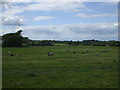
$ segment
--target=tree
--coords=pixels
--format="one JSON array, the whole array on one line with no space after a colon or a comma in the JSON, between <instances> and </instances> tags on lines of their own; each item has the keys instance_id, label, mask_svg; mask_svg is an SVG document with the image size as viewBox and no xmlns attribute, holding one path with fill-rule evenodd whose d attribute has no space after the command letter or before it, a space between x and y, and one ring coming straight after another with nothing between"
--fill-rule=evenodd
<instances>
[{"instance_id":1,"label":"tree","mask_svg":"<svg viewBox=\"0 0 120 90\"><path fill-rule=\"evenodd\" d=\"M9 33L2 36L3 45L2 43L2 45L6 47L18 47L22 46L23 42L23 38L21 34L22 30L17 31L19 32L13 33Z\"/></svg>"},{"instance_id":2,"label":"tree","mask_svg":"<svg viewBox=\"0 0 120 90\"><path fill-rule=\"evenodd\" d=\"M28 40L30 39L27 37L23 37L22 43L23 41L22 45L25 46L30 46L32 44L32 40Z\"/></svg>"}]
</instances>

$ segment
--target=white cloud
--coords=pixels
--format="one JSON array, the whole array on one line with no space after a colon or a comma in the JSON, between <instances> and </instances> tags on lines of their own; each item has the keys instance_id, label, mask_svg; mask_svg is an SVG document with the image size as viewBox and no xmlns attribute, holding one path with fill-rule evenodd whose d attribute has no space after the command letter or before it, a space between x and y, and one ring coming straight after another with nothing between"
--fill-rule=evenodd
<instances>
[{"instance_id":1,"label":"white cloud","mask_svg":"<svg viewBox=\"0 0 120 90\"><path fill-rule=\"evenodd\" d=\"M0 7L7 8L11 5L10 4L9 2L4 2L0 1Z\"/></svg>"},{"instance_id":2,"label":"white cloud","mask_svg":"<svg viewBox=\"0 0 120 90\"><path fill-rule=\"evenodd\" d=\"M6 0L4 1L15 2L53 2L57 1L62 2L119 2L119 0L33 0L35 1L31 0Z\"/></svg>"},{"instance_id":3,"label":"white cloud","mask_svg":"<svg viewBox=\"0 0 120 90\"><path fill-rule=\"evenodd\" d=\"M24 6L17 6L15 2L7 2L7 0L4 2L2 0L3 5L4 3L3 8L6 9L2 11L2 15L3 17L2 22L3 20L2 24L5 25L22 25L24 20L22 19L25 19L20 17L17 15L23 12L31 10L29 11L69 11L67 12L72 11L82 11L86 10L88 11L92 11L92 10L88 8L82 3L78 3L70 2L72 3L60 2L55 1L57 2L45 2L33 3L27 4ZM46 16L40 16L42 17L38 17L34 18L35 21L49 19L53 19L53 18L49 16L50 17Z\"/></svg>"},{"instance_id":4,"label":"white cloud","mask_svg":"<svg viewBox=\"0 0 120 90\"><path fill-rule=\"evenodd\" d=\"M37 21L38 21L50 19L53 19L53 17L49 16L38 16L36 17L32 20Z\"/></svg>"},{"instance_id":5,"label":"white cloud","mask_svg":"<svg viewBox=\"0 0 120 90\"><path fill-rule=\"evenodd\" d=\"M114 22L116 23L95 23L97 24L93 23L94 24L90 23L86 23L74 24L56 25L52 25L38 26L27 26L23 28L21 27L23 26L19 26L12 28L2 30L2 32L0 32L0 35L2 35L6 33L10 33L18 31L19 29L23 29L23 33L22 31L23 36L26 36L30 38L30 39L37 40L35 39L42 40L50 39L55 40L81 40L90 39L107 40L118 40L118 23Z\"/></svg>"},{"instance_id":6,"label":"white cloud","mask_svg":"<svg viewBox=\"0 0 120 90\"><path fill-rule=\"evenodd\" d=\"M0 28L0 36L1 36L7 33L14 33L18 31L19 30L23 30L23 26L14 26L10 27L12 26L6 26L9 28ZM3 27L4 27L4 26L3 25Z\"/></svg>"},{"instance_id":7,"label":"white cloud","mask_svg":"<svg viewBox=\"0 0 120 90\"><path fill-rule=\"evenodd\" d=\"M20 26L24 24L25 22L24 18L19 16L17 16L17 14L22 12L25 10L23 8L25 7L17 6L15 2L5 2L7 1L1 3L4 4L2 6L3 10L0 15L1 18L2 16L2 21L0 21L0 24L8 26Z\"/></svg>"},{"instance_id":8,"label":"white cloud","mask_svg":"<svg viewBox=\"0 0 120 90\"><path fill-rule=\"evenodd\" d=\"M79 3L75 2L62 2L56 1L54 2L41 2L33 3L29 3L24 6L19 6L15 5L19 2L15 3L16 2L2 2L2 6L1 4L0 7L4 8L6 9L2 12L4 16L5 16L9 15L8 16L17 14L21 13L25 11L69 11L67 12L72 11L92 11L92 9L88 8L84 3L80 2Z\"/></svg>"},{"instance_id":9,"label":"white cloud","mask_svg":"<svg viewBox=\"0 0 120 90\"><path fill-rule=\"evenodd\" d=\"M5 11L4 10L2 14L4 15L2 16L12 16L23 12L24 11L24 7L16 6L11 6L11 8L7 8Z\"/></svg>"},{"instance_id":10,"label":"white cloud","mask_svg":"<svg viewBox=\"0 0 120 90\"><path fill-rule=\"evenodd\" d=\"M22 26L24 23L24 19L20 17L16 16L10 16L8 17L3 17L2 20L2 25L17 26Z\"/></svg>"},{"instance_id":11,"label":"white cloud","mask_svg":"<svg viewBox=\"0 0 120 90\"><path fill-rule=\"evenodd\" d=\"M29 3L25 6L17 6L15 2L3 2L2 1L3 5L2 4L3 8L6 8L6 11L2 13L6 14L5 15L9 14L9 15L21 13L25 11L29 11L27 10L34 11L91 11L93 10L89 8L82 2L77 3L79 2L61 2L57 0L54 0L54 2L44 2L30 3L29 5ZM19 3L18 1L17 3Z\"/></svg>"},{"instance_id":12,"label":"white cloud","mask_svg":"<svg viewBox=\"0 0 120 90\"><path fill-rule=\"evenodd\" d=\"M40 3L31 4L26 7L26 10L39 11L84 11L84 10L88 11L92 11L92 10L86 7L83 3L69 2L38 2Z\"/></svg>"},{"instance_id":13,"label":"white cloud","mask_svg":"<svg viewBox=\"0 0 120 90\"><path fill-rule=\"evenodd\" d=\"M119 16L116 14L88 14L80 13L76 15L74 15L82 18L88 18L101 17L108 17Z\"/></svg>"},{"instance_id":14,"label":"white cloud","mask_svg":"<svg viewBox=\"0 0 120 90\"><path fill-rule=\"evenodd\" d=\"M118 23L114 23L114 26L118 26Z\"/></svg>"},{"instance_id":15,"label":"white cloud","mask_svg":"<svg viewBox=\"0 0 120 90\"><path fill-rule=\"evenodd\" d=\"M42 26L32 26L24 27L23 30L23 34L24 36L28 36L31 39L39 39L43 40L47 39L64 40L78 40L91 39L95 38L93 39L104 40L117 40L118 36L118 29L116 23L98 23L94 24L88 23L81 23L79 24L72 24L58 25Z\"/></svg>"},{"instance_id":16,"label":"white cloud","mask_svg":"<svg viewBox=\"0 0 120 90\"><path fill-rule=\"evenodd\" d=\"M2 2L2 5L0 7L4 8L2 10L2 14L4 17L7 16L5 17L9 16L13 16L20 13L24 12L25 8L26 7L20 6L15 5L18 3L12 2Z\"/></svg>"}]
</instances>

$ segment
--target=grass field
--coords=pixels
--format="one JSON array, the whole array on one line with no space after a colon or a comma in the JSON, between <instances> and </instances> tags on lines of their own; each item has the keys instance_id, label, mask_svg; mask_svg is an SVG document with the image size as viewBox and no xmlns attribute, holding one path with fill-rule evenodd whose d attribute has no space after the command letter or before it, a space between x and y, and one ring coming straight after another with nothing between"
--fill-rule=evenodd
<instances>
[{"instance_id":1,"label":"grass field","mask_svg":"<svg viewBox=\"0 0 120 90\"><path fill-rule=\"evenodd\" d=\"M3 88L117 88L118 86L118 49L117 47L97 46L47 46L41 47L43 46L37 46L39 47L34 47L14 48L3 48L2 59L3 65L2 70L3 68L3 80L2 85L3 83ZM8 50L9 51L16 54L19 52L20 56L11 56L7 55ZM53 56L49 56L46 54L50 51L54 53L54 55ZM88 53L84 54L81 53L84 51L88 49ZM107 52L101 52L105 50L107 50ZM97 51L98 55L95 54ZM72 53L75 52L77 53Z\"/></svg>"}]
</instances>

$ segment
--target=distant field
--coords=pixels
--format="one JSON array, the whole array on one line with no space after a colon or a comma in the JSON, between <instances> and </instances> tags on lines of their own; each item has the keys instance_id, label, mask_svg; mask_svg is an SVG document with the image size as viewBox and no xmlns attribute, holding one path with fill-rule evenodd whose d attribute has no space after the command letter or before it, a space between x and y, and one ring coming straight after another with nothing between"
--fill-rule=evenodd
<instances>
[{"instance_id":1,"label":"distant field","mask_svg":"<svg viewBox=\"0 0 120 90\"><path fill-rule=\"evenodd\" d=\"M3 60L3 88L117 88L118 86L118 48L116 47L112 47L92 46L47 46L41 47L43 46L37 46L39 47L34 47L14 48L3 48L2 58ZM16 54L20 54L20 56L11 56L7 55L8 50L9 51ZM53 56L49 56L46 54L50 51L54 53L54 55ZM84 54L82 54L82 52L87 50L88 52ZM107 50L106 51L106 52L103 51ZM97 53L98 55L95 54Z\"/></svg>"},{"instance_id":2,"label":"distant field","mask_svg":"<svg viewBox=\"0 0 120 90\"><path fill-rule=\"evenodd\" d=\"M59 43L61 44L53 44L56 46L63 46L68 44L63 44Z\"/></svg>"}]
</instances>

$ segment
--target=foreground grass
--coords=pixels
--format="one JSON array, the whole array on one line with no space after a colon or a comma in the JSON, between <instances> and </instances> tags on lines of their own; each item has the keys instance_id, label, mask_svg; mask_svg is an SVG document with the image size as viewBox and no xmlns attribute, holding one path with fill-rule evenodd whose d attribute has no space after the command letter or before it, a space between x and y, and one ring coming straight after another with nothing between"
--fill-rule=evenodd
<instances>
[{"instance_id":1,"label":"foreground grass","mask_svg":"<svg viewBox=\"0 0 120 90\"><path fill-rule=\"evenodd\" d=\"M117 88L118 86L118 58L118 51L117 47L99 47L79 46L48 46L43 47L42 46L38 47L34 47L16 48L3 48L3 88ZM19 56L14 56L12 57L6 54L9 51L13 53L18 53L21 55ZM47 56L48 51L54 52L54 56ZM85 50L88 50L88 53L84 54L81 53ZM107 52L102 52L102 50L107 50ZM97 51L98 55L94 55ZM75 53L72 52L77 52Z\"/></svg>"}]
</instances>

